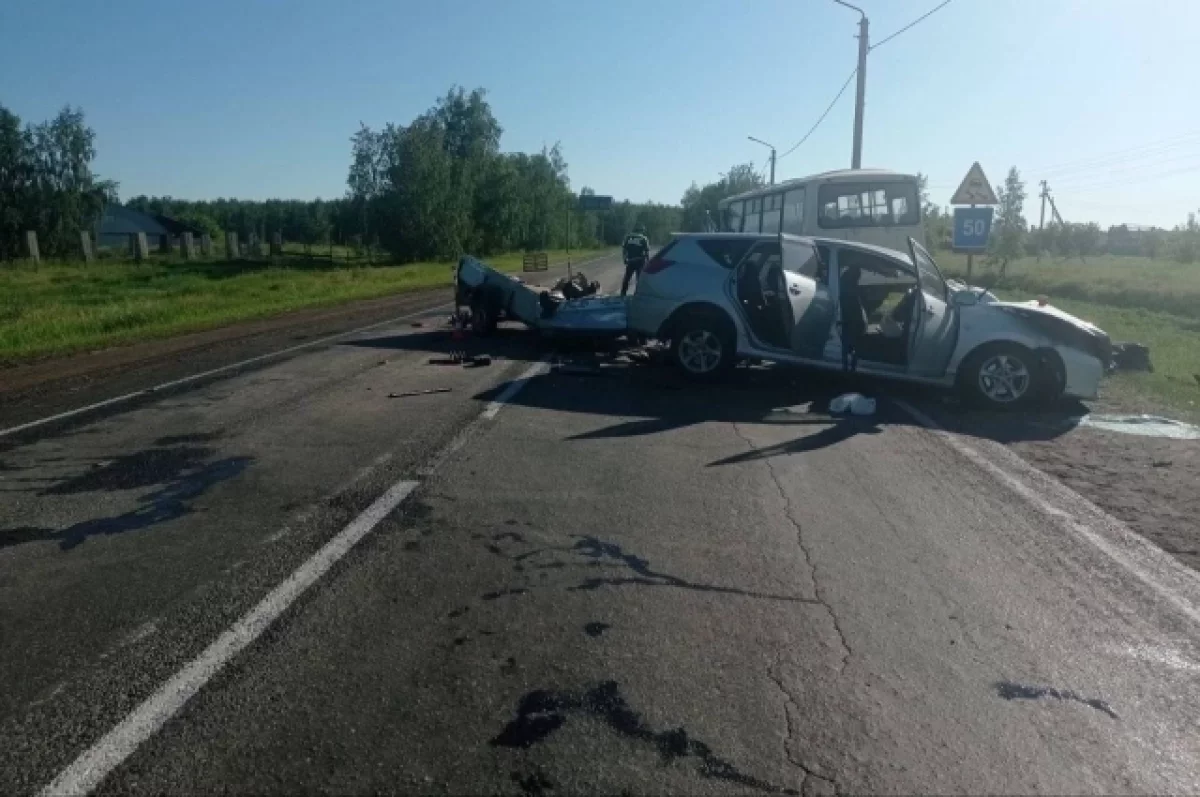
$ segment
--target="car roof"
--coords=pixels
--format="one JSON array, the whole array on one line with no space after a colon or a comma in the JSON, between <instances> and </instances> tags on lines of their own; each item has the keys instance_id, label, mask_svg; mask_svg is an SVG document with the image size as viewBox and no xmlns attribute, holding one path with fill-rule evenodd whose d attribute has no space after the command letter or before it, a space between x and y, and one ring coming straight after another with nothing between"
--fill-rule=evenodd
<instances>
[{"instance_id":1,"label":"car roof","mask_svg":"<svg viewBox=\"0 0 1200 797\"><path fill-rule=\"evenodd\" d=\"M809 239L816 244L824 246L834 246L846 249L853 249L868 253L889 257L911 265L912 261L910 253L890 248L872 244L825 237L813 237Z\"/></svg>"}]
</instances>

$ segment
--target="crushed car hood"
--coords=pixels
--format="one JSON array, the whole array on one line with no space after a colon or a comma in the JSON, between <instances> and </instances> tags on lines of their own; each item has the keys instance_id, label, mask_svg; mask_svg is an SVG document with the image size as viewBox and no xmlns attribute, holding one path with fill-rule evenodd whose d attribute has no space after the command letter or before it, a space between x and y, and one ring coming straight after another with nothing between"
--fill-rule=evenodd
<instances>
[{"instance_id":1,"label":"crushed car hood","mask_svg":"<svg viewBox=\"0 0 1200 797\"><path fill-rule=\"evenodd\" d=\"M992 307L1026 317L1051 317L1070 324L1080 330L1095 335L1104 335L1103 331L1094 324L1064 311L1049 304L1042 305L1036 300L1021 302L1010 302L998 301L991 303Z\"/></svg>"}]
</instances>

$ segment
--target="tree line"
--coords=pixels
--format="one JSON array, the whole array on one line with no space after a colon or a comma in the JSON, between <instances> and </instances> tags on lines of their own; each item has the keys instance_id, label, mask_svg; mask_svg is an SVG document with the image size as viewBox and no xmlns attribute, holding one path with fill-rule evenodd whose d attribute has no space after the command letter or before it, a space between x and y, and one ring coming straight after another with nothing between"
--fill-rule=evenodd
<instances>
[{"instance_id":1,"label":"tree line","mask_svg":"<svg viewBox=\"0 0 1200 797\"><path fill-rule=\"evenodd\" d=\"M107 203L116 200L117 182L101 179L92 172L91 165L95 157L94 132L85 125L82 109L67 107L51 120L22 126L21 118L0 104L0 261L25 256L25 231L37 231L40 251L53 257L78 252L80 231L91 229Z\"/></svg>"},{"instance_id":2,"label":"tree line","mask_svg":"<svg viewBox=\"0 0 1200 797\"><path fill-rule=\"evenodd\" d=\"M596 193L587 186L573 192L562 147L558 144L536 153L501 152L501 128L482 90L453 89L408 124L388 124L378 131L364 126L352 136L346 195L338 199L190 200L164 196L135 196L123 204L130 209L177 218L217 237L228 231L265 239L279 231L285 240L316 245L333 243L384 248L397 262L452 258L467 252L483 256L509 251L567 247L580 248L619 244L635 226L644 226L652 242L662 243L680 227L680 207L653 203L616 202L606 211L580 211L579 196ZM0 260L23 257L25 230L37 232L43 254L57 258L78 255L79 232L94 230L107 204L118 202L117 183L94 176L95 138L80 109L65 108L53 121L21 127L20 119L0 105Z\"/></svg>"},{"instance_id":3,"label":"tree line","mask_svg":"<svg viewBox=\"0 0 1200 797\"><path fill-rule=\"evenodd\" d=\"M635 225L644 225L652 241L661 243L679 226L679 208L656 204L622 202L603 212L579 210L579 196L571 190L567 163L559 143L535 153L505 153L500 150L502 128L491 109L484 90L454 88L407 125L388 124L378 131L364 125L353 137L347 199L359 220L360 235L379 243L401 261L449 258L466 251L484 255L506 251L564 248L569 240L576 247L617 244ZM585 186L579 194L595 193Z\"/></svg>"}]
</instances>

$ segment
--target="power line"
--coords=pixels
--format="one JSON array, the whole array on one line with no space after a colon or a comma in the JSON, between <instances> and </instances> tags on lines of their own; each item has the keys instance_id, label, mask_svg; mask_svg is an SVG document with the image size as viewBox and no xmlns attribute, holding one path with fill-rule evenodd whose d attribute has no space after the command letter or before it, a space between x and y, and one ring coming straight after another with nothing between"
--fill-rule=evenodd
<instances>
[{"instance_id":1,"label":"power line","mask_svg":"<svg viewBox=\"0 0 1200 797\"><path fill-rule=\"evenodd\" d=\"M1200 156L1200 152L1179 153L1167 158L1140 162L1131 162L1092 169L1067 175L1050 176L1059 184L1070 184L1091 183L1099 180L1116 179L1166 167L1184 168L1193 165Z\"/></svg>"},{"instance_id":2,"label":"power line","mask_svg":"<svg viewBox=\"0 0 1200 797\"><path fill-rule=\"evenodd\" d=\"M857 73L857 66L850 74L829 105L806 134L794 145L776 159L777 161L792 153L806 141L823 121L841 97Z\"/></svg>"},{"instance_id":3,"label":"power line","mask_svg":"<svg viewBox=\"0 0 1200 797\"><path fill-rule=\"evenodd\" d=\"M948 5L953 0L945 0L940 4L889 36L872 45L868 50L872 51L910 29L936 12Z\"/></svg>"},{"instance_id":4,"label":"power line","mask_svg":"<svg viewBox=\"0 0 1200 797\"><path fill-rule=\"evenodd\" d=\"M1186 174L1200 170L1200 164L1194 164L1186 168L1174 169L1165 172L1105 181L1090 184L1069 186L1063 188L1064 193L1093 191L1099 189L1154 181L1179 175Z\"/></svg>"},{"instance_id":5,"label":"power line","mask_svg":"<svg viewBox=\"0 0 1200 797\"><path fill-rule=\"evenodd\" d=\"M1033 170L1039 173L1065 172L1088 168L1115 160L1131 159L1170 150L1180 146L1194 143L1200 131L1193 131L1158 141L1090 156L1072 161L1038 167Z\"/></svg>"}]
</instances>

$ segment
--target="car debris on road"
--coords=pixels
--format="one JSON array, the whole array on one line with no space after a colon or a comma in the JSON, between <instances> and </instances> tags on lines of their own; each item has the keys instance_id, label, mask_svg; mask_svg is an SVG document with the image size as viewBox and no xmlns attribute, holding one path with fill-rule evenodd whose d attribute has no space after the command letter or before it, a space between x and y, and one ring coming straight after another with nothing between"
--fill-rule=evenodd
<instances>
[{"instance_id":1,"label":"car debris on road","mask_svg":"<svg viewBox=\"0 0 1200 797\"><path fill-rule=\"evenodd\" d=\"M453 391L453 388L445 387L434 388L395 393L389 393L387 398L402 398L419 396L424 395L449 393Z\"/></svg>"}]
</instances>

